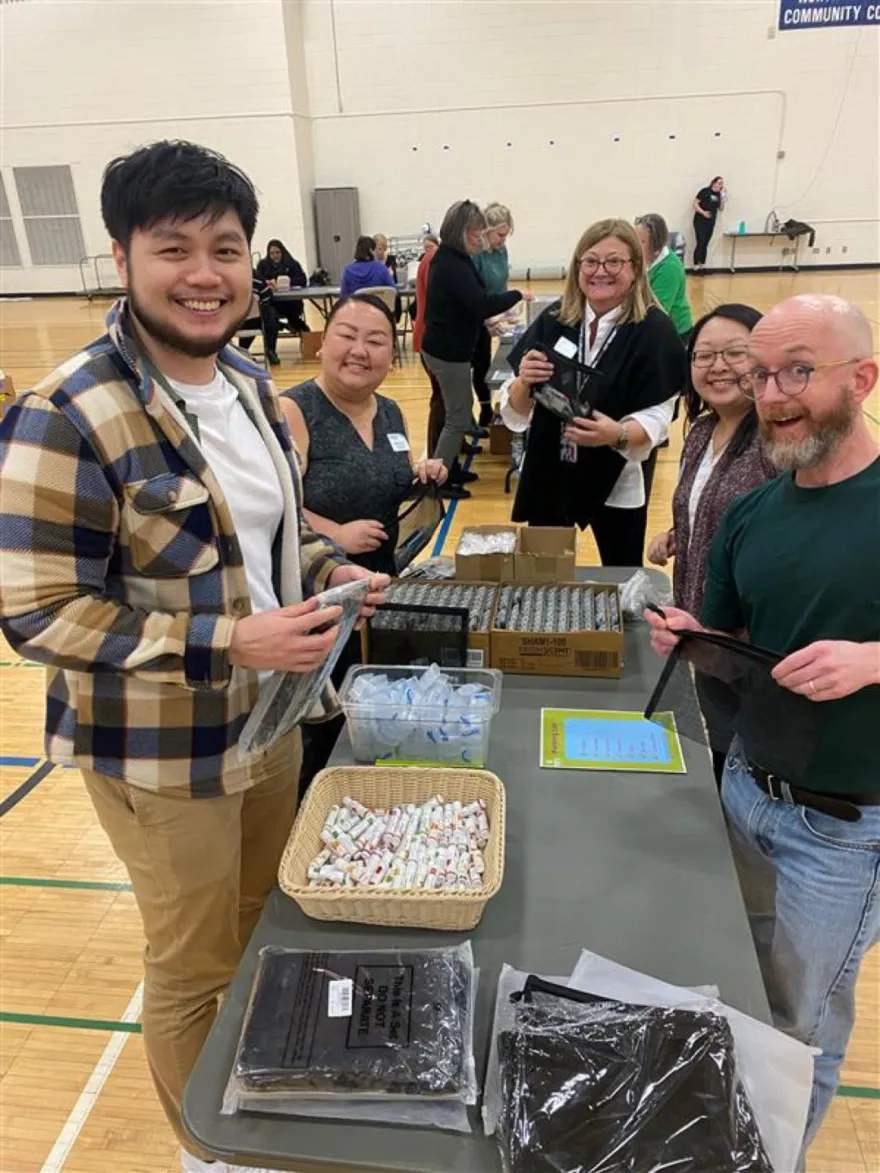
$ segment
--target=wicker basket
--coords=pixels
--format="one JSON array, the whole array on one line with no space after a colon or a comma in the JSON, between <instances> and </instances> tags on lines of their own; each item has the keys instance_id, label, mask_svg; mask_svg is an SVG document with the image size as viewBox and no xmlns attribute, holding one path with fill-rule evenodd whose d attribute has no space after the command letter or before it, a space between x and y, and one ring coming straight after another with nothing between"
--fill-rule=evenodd
<instances>
[{"instance_id":1,"label":"wicker basket","mask_svg":"<svg viewBox=\"0 0 880 1173\"><path fill-rule=\"evenodd\" d=\"M295 901L306 915L315 919L457 931L472 930L480 921L487 903L501 888L504 867L506 804L504 786L491 772L458 768L425 768L356 766L328 768L316 775L298 815L279 868L279 882L283 891ZM491 835L484 851L485 869L483 888L475 891L418 891L308 887L307 868L322 847L320 836L328 811L349 795L369 807L390 807L409 803L420 804L438 793L448 802L458 800L465 804L482 797L486 802Z\"/></svg>"}]
</instances>

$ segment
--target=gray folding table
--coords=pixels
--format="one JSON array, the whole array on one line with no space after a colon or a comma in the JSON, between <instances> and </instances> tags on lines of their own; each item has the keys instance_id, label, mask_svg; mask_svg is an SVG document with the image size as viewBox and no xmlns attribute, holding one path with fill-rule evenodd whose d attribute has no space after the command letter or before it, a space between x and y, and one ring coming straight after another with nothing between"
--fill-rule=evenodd
<instances>
[{"instance_id":1,"label":"gray folding table","mask_svg":"<svg viewBox=\"0 0 880 1173\"><path fill-rule=\"evenodd\" d=\"M508 790L507 872L501 892L489 905L480 926L470 935L481 974L476 1027L477 1068L483 1076L498 973L503 963L549 975L570 973L583 947L677 985L718 984L727 1003L768 1022L769 1012L734 868L707 750L684 741L688 773L680 776L538 769L540 708L545 707L643 709L662 666L650 648L645 624L627 630L625 671L621 681L504 676L502 708L493 726L488 767L500 776ZM482 1137L475 1109L473 1136L348 1122L293 1119L256 1114L220 1115L220 1104L233 1059L260 947L271 943L313 950L456 944L459 935L312 922L276 888L269 901L186 1090L183 1112L187 1127L203 1147L232 1163L317 1173L499 1173L495 1142ZM591 569L588 577L612 582L629 572ZM336 763L351 761L347 745L336 754Z\"/></svg>"}]
</instances>

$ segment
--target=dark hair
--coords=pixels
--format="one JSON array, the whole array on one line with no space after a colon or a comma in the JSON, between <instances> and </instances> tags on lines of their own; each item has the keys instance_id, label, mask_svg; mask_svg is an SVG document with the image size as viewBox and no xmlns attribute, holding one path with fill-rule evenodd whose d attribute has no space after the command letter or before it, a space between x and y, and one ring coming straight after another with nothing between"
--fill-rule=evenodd
<instances>
[{"instance_id":1,"label":"dark hair","mask_svg":"<svg viewBox=\"0 0 880 1173\"><path fill-rule=\"evenodd\" d=\"M723 178L723 176L719 175L715 175L710 182L710 187Z\"/></svg>"},{"instance_id":2,"label":"dark hair","mask_svg":"<svg viewBox=\"0 0 880 1173\"><path fill-rule=\"evenodd\" d=\"M688 385L684 397L686 431L694 424L699 417L712 410L704 402L694 386L691 373L693 355L700 334L707 323L716 318L721 318L740 324L751 332L764 315L753 307L739 303L719 305L698 320L691 330L687 345L688 367ZM757 415L753 405L741 422L731 442L731 456L738 456L751 444L757 427Z\"/></svg>"},{"instance_id":3,"label":"dark hair","mask_svg":"<svg viewBox=\"0 0 880 1173\"><path fill-rule=\"evenodd\" d=\"M360 236L357 241L355 251L355 261L368 261L374 259L373 255L376 248L376 242L374 238L369 236Z\"/></svg>"},{"instance_id":4,"label":"dark hair","mask_svg":"<svg viewBox=\"0 0 880 1173\"><path fill-rule=\"evenodd\" d=\"M439 230L439 236L442 245L467 253L466 236L469 231L475 229L485 231L487 224L485 216L479 206L471 200L461 200L452 204L447 210Z\"/></svg>"},{"instance_id":5,"label":"dark hair","mask_svg":"<svg viewBox=\"0 0 880 1173\"><path fill-rule=\"evenodd\" d=\"M326 320L325 329L330 325L341 310L348 305L354 303L364 303L380 311L387 321L391 329L392 341L396 349L397 341L397 327L393 313L389 307L381 298L374 294L365 292L351 294L341 298L335 302Z\"/></svg>"},{"instance_id":6,"label":"dark hair","mask_svg":"<svg viewBox=\"0 0 880 1173\"><path fill-rule=\"evenodd\" d=\"M649 213L636 218L635 222L636 226L643 226L647 231L652 250L655 256L661 252L664 247L668 246L669 240L669 231L665 219L658 213Z\"/></svg>"},{"instance_id":7,"label":"dark hair","mask_svg":"<svg viewBox=\"0 0 880 1173\"><path fill-rule=\"evenodd\" d=\"M101 211L108 232L127 252L133 231L150 228L167 217L187 222L201 216L208 216L212 225L231 209L239 216L248 244L253 238L259 207L256 193L249 177L218 153L187 141L161 141L114 159L104 169L101 191Z\"/></svg>"}]
</instances>

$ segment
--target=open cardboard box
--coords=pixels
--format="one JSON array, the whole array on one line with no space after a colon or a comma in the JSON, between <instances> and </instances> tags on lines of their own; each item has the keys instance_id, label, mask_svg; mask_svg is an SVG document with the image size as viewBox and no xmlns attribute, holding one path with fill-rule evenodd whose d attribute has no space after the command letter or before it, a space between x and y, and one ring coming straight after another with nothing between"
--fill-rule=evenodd
<instances>
[{"instance_id":1,"label":"open cardboard box","mask_svg":"<svg viewBox=\"0 0 880 1173\"><path fill-rule=\"evenodd\" d=\"M495 583L514 578L514 553L506 554L499 553L462 555L456 552L455 557L456 580L466 581L470 583L485 582ZM466 534L474 534L491 535L509 533L515 534L515 543L518 538L518 527L511 523L503 525L480 525L463 527L462 537Z\"/></svg>"},{"instance_id":2,"label":"open cardboard box","mask_svg":"<svg viewBox=\"0 0 880 1173\"><path fill-rule=\"evenodd\" d=\"M525 526L520 529L514 559L514 580L526 582L569 583L575 579L577 536L576 527L531 527Z\"/></svg>"},{"instance_id":3,"label":"open cardboard box","mask_svg":"<svg viewBox=\"0 0 880 1173\"><path fill-rule=\"evenodd\" d=\"M616 594L621 630L583 630L571 632L521 632L499 629L493 626L490 639L491 667L514 673L559 676L617 678L623 674L624 635L618 588L617 584L577 582L568 581L557 585L582 589L592 588L595 593Z\"/></svg>"}]
</instances>

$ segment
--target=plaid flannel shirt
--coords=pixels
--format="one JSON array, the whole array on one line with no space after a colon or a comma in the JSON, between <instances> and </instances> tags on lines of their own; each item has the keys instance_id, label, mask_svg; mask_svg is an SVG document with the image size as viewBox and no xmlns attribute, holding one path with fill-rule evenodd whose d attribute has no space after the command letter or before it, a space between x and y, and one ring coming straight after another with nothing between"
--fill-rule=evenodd
<instances>
[{"instance_id":1,"label":"plaid flannel shirt","mask_svg":"<svg viewBox=\"0 0 880 1173\"><path fill-rule=\"evenodd\" d=\"M241 791L253 783L254 762L240 761L235 745L259 692L256 672L230 665L229 650L235 620L252 612L246 573L229 506L197 443L197 421L148 371L135 342L124 298L108 314L108 333L71 358L13 406L0 426L0 615L5 636L18 651L49 666L46 730L46 756L156 791L171 790L205 797ZM301 522L302 491L295 454L270 377L240 352L227 346L217 360L261 434L284 494L284 518L273 547L276 592L283 606L322 590L345 554Z\"/></svg>"}]
</instances>

